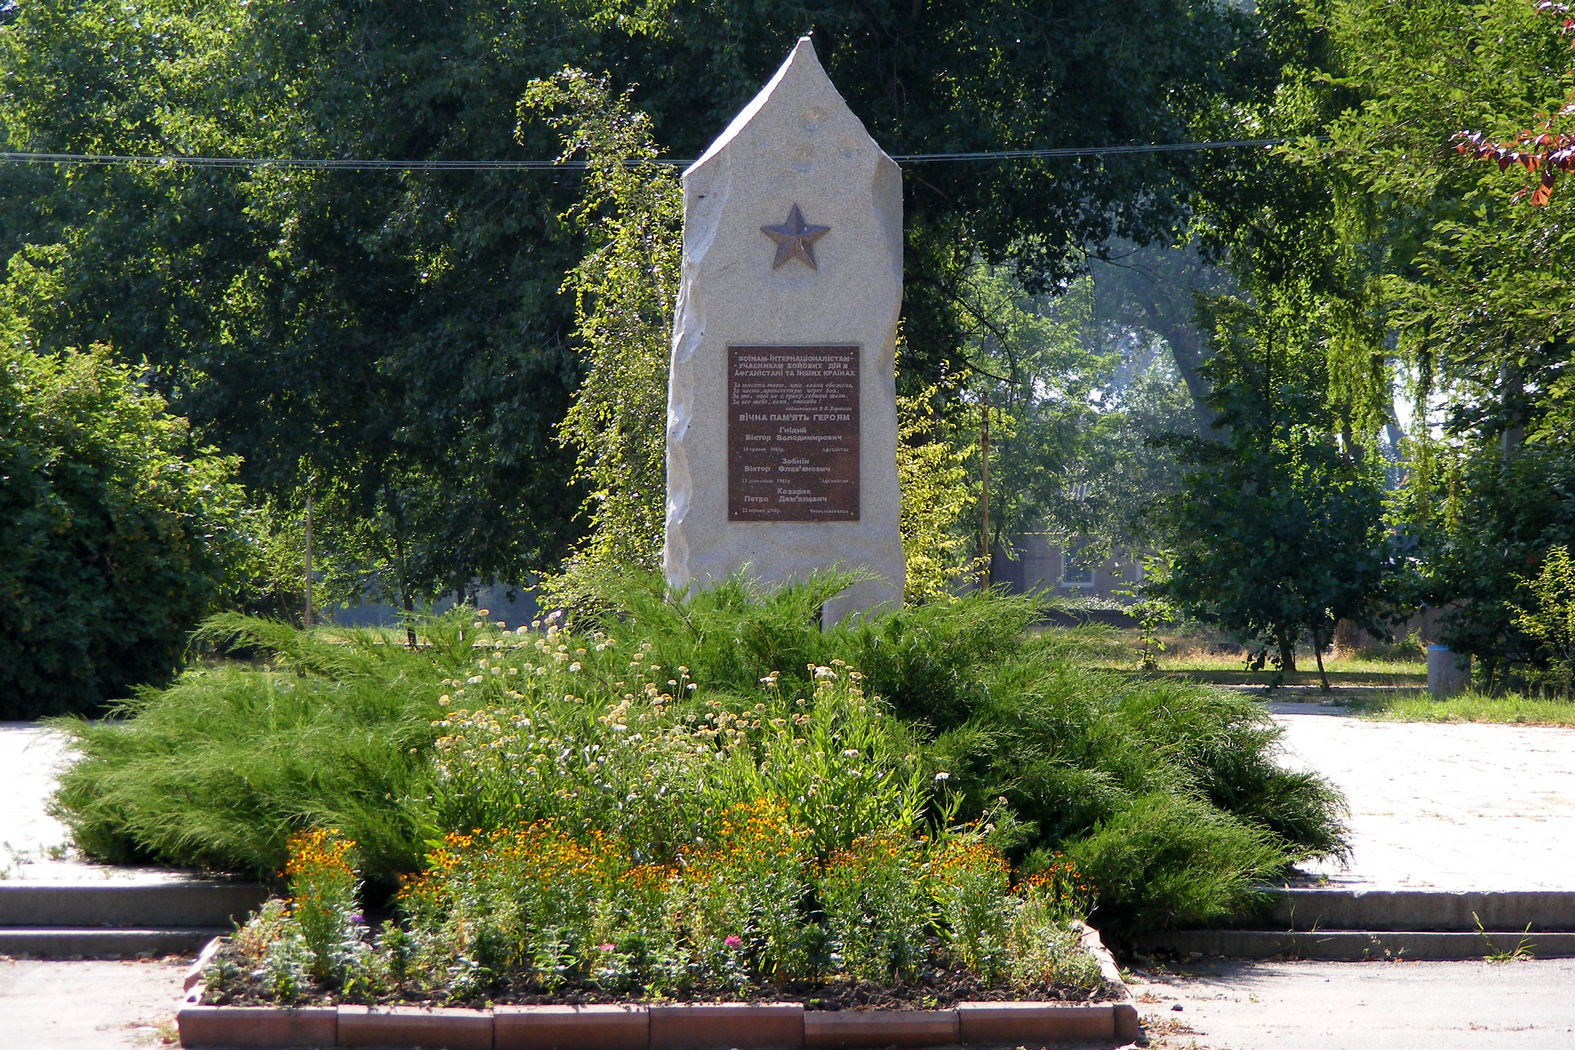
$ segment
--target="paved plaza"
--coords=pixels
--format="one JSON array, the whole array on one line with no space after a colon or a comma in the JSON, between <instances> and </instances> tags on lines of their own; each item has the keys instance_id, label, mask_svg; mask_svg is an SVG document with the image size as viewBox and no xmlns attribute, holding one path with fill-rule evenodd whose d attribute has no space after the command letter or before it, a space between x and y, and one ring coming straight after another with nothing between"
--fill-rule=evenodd
<instances>
[{"instance_id":1,"label":"paved plaza","mask_svg":"<svg viewBox=\"0 0 1575 1050\"><path fill-rule=\"evenodd\" d=\"M1350 805L1352 852L1348 867L1332 862L1305 865L1303 869L1341 886L1454 890L1575 890L1575 728L1487 724L1425 724L1369 721L1336 714L1316 705L1272 705L1284 730L1288 764L1321 772L1343 791Z\"/></svg>"}]
</instances>

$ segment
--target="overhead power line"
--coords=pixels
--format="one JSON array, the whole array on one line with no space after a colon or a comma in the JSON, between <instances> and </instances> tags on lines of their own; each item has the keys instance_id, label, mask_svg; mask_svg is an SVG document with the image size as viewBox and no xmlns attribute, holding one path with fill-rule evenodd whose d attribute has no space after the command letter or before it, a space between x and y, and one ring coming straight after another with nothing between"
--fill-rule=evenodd
<instances>
[{"instance_id":1,"label":"overhead power line","mask_svg":"<svg viewBox=\"0 0 1575 1050\"><path fill-rule=\"evenodd\" d=\"M395 160L338 158L264 158L128 155L62 153L0 152L0 163L24 165L102 166L143 165L220 169L277 168L299 170L390 171L425 172L511 170L584 170L590 165L582 160ZM1072 158L1088 156L1159 153L1271 146L1297 141L1289 137L1198 142L1120 145L948 153L899 154L892 158L902 164L920 163ZM693 160L659 158L644 163L687 168Z\"/></svg>"}]
</instances>

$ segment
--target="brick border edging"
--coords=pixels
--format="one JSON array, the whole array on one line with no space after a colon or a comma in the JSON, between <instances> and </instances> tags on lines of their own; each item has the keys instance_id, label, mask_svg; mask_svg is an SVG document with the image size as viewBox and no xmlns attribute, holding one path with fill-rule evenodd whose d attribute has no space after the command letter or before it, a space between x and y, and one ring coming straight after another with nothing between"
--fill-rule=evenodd
<instances>
[{"instance_id":1,"label":"brick border edging","mask_svg":"<svg viewBox=\"0 0 1575 1050\"><path fill-rule=\"evenodd\" d=\"M488 1010L394 1006L264 1007L202 1006L201 969L217 950L218 939L208 945L185 979L187 996L177 1015L181 1046L263 1048L377 1046L443 1046L456 1050L789 1050L871 1050L888 1047L913 1048L949 1045L1027 1045L1067 1041L1099 1041L1115 1047L1134 1043L1139 1037L1138 1013L1112 958L1093 929L1083 926L1083 945L1098 959L1103 979L1122 990L1121 999L1091 1004L1023 1002L964 1002L947 1011L807 1011L798 1003L641 1004L582 1006L498 1006Z\"/></svg>"}]
</instances>

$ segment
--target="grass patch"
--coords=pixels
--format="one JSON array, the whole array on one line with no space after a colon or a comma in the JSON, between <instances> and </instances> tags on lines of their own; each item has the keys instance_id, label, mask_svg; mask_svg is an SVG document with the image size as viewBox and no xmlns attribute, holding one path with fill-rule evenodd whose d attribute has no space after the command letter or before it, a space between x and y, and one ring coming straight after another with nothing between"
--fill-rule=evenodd
<instances>
[{"instance_id":1,"label":"grass patch","mask_svg":"<svg viewBox=\"0 0 1575 1050\"><path fill-rule=\"evenodd\" d=\"M455 613L422 628L424 647L412 652L370 632L303 633L275 624L226 616L204 628L208 641L238 645L262 664L190 672L168 690L143 694L107 723L64 722L82 759L63 777L55 808L88 855L278 876L291 832L329 827L356 841L360 876L385 886L421 868L421 859L445 833L505 830L549 819L572 835L617 834L641 857L666 863L715 833L715 814L753 798L777 798L813 836L818 857L880 828L975 826L1025 874L1051 866L1061 850L1093 880L1098 924L1116 938L1160 925L1208 921L1250 901L1250 885L1297 860L1344 851L1340 797L1316 776L1285 771L1275 762L1280 732L1256 701L1211 688L1086 666L1101 643L1096 631L1030 631L1038 611L1031 599L985 594L822 630L818 610L847 580L829 575L764 596L738 581L678 600L653 576L625 580L605 596L607 612L566 632L511 634ZM857 672L858 692L825 694L825 675Z\"/></svg>"},{"instance_id":2,"label":"grass patch","mask_svg":"<svg viewBox=\"0 0 1575 1050\"><path fill-rule=\"evenodd\" d=\"M1434 700L1424 692L1385 698L1365 699L1351 703L1352 709L1366 717L1378 720L1445 723L1458 722L1503 723L1556 726L1575 726L1575 701L1532 698L1517 694L1498 696L1470 692L1442 701Z\"/></svg>"}]
</instances>

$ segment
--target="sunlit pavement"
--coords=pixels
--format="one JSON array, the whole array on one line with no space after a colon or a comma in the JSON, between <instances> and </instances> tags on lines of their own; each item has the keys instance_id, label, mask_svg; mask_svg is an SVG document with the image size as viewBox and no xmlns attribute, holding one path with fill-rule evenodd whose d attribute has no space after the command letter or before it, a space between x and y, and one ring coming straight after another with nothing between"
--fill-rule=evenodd
<instances>
[{"instance_id":1,"label":"sunlit pavement","mask_svg":"<svg viewBox=\"0 0 1575 1050\"><path fill-rule=\"evenodd\" d=\"M1575 1046L1575 959L1499 962L1219 962L1186 968L1175 973L1136 973L1131 983L1150 1047L1159 1050L1545 1050Z\"/></svg>"},{"instance_id":2,"label":"sunlit pavement","mask_svg":"<svg viewBox=\"0 0 1575 1050\"><path fill-rule=\"evenodd\" d=\"M1287 764L1318 771L1343 791L1349 803L1352 852L1348 868L1332 861L1302 865L1307 873L1326 876L1332 884L1384 888L1429 888L1449 890L1575 890L1575 728L1487 724L1437 724L1378 722L1350 717L1287 713L1300 705L1277 705L1276 719L1286 730Z\"/></svg>"},{"instance_id":3,"label":"sunlit pavement","mask_svg":"<svg viewBox=\"0 0 1575 1050\"><path fill-rule=\"evenodd\" d=\"M1335 886L1453 890L1575 890L1575 729L1503 725L1391 723L1362 720L1316 704L1273 703L1270 710L1285 730L1286 764L1318 771L1341 789L1350 804L1351 854L1348 866L1327 862L1301 865ZM1413 1050L1575 1048L1575 959L1519 960L1496 962L1245 962L1213 960L1164 972L1136 971L1132 985L1151 1046L1162 1050Z\"/></svg>"}]
</instances>

